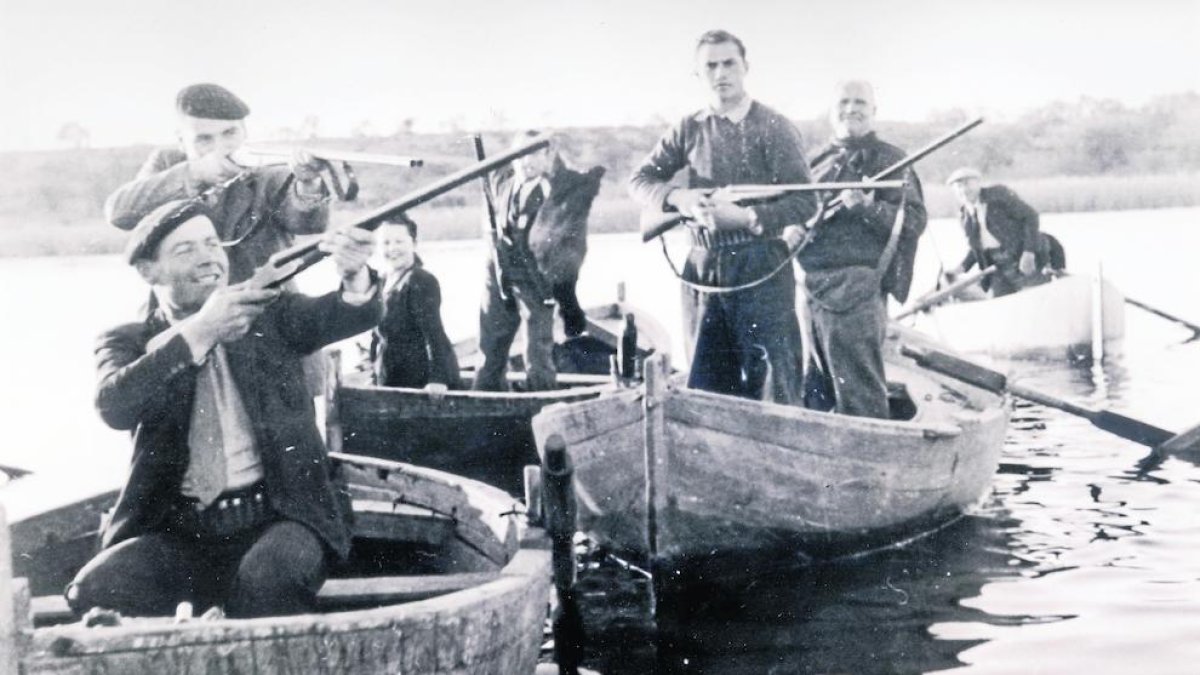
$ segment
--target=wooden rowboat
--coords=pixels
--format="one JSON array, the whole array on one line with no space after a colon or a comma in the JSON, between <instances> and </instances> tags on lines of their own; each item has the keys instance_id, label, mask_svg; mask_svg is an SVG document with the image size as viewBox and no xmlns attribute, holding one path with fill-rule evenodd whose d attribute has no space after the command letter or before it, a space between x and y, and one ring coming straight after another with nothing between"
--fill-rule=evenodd
<instances>
[{"instance_id":1,"label":"wooden rowboat","mask_svg":"<svg viewBox=\"0 0 1200 675\"><path fill-rule=\"evenodd\" d=\"M892 331L886 355L889 379L903 385L904 394L892 400L896 420L863 419L712 394L668 383L657 358L646 366L646 385L582 402L548 407L533 419L539 449L563 440L573 462L580 528L628 554L677 568L732 554L773 551L803 559L836 557L900 542L953 520L983 497L997 466L1009 413L1002 397L923 370L898 353L901 332ZM904 340L925 341L904 331Z\"/></svg>"},{"instance_id":2,"label":"wooden rowboat","mask_svg":"<svg viewBox=\"0 0 1200 675\"><path fill-rule=\"evenodd\" d=\"M1072 356L1093 356L1093 346L1110 345L1124 337L1124 298L1117 288L1105 280L1084 275L1069 275L1002 297L944 304L918 316L915 326L958 351L968 353L981 353L1001 357Z\"/></svg>"},{"instance_id":3,"label":"wooden rowboat","mask_svg":"<svg viewBox=\"0 0 1200 675\"><path fill-rule=\"evenodd\" d=\"M329 363L325 371L332 376L326 386L327 436L333 450L394 460L434 468L486 482L515 494L521 494L523 466L539 463L530 423L531 417L547 405L590 399L616 387L603 355L601 371L581 374L559 374L560 389L545 391L522 391L522 373L509 373L513 392L470 392L470 373L464 373L463 388L434 396L423 389L373 386L364 372L342 375L338 363ZM643 358L668 343L665 332L653 317L619 302L588 309L588 333L593 340L615 351L625 313L634 313L637 324L639 353ZM469 364L474 343L459 346L461 364Z\"/></svg>"},{"instance_id":4,"label":"wooden rowboat","mask_svg":"<svg viewBox=\"0 0 1200 675\"><path fill-rule=\"evenodd\" d=\"M349 673L527 673L536 667L550 591L550 553L540 531L522 528L513 515L513 499L495 488L435 471L374 459L333 455L334 468L353 498L355 521L351 562L335 570L319 593L320 613L272 618L199 620L176 623L172 619L128 618L113 627L85 627L71 618L60 595L64 584L94 552L99 514L116 500L113 491L59 505L46 501L47 489L34 476L17 481L0 493L11 517L11 548L15 574L29 581L15 583L15 597L5 582L4 565L0 563L0 591L16 599L15 622L0 616L0 653L16 654L20 673Z\"/></svg>"}]
</instances>

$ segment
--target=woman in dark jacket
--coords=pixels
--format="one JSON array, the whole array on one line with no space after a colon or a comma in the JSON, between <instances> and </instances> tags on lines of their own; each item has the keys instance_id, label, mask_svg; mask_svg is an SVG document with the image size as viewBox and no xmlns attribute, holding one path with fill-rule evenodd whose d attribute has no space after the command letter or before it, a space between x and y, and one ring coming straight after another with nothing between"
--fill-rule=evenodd
<instances>
[{"instance_id":1,"label":"woman in dark jacket","mask_svg":"<svg viewBox=\"0 0 1200 675\"><path fill-rule=\"evenodd\" d=\"M385 386L428 389L432 391L444 391L448 388L458 388L459 380L458 364L452 345L445 332L440 315L441 293L436 277L424 269L416 252L417 224L402 215L386 222L378 228L378 245L387 270L387 277L384 284L384 316L372 335L370 354L376 383Z\"/></svg>"}]
</instances>

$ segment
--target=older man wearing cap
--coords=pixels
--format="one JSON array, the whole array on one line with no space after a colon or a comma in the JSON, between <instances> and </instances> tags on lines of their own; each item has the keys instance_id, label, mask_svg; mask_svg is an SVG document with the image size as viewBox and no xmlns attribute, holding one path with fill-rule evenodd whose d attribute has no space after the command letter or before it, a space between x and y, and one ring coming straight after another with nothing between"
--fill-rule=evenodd
<instances>
[{"instance_id":1,"label":"older man wearing cap","mask_svg":"<svg viewBox=\"0 0 1200 675\"><path fill-rule=\"evenodd\" d=\"M168 201L201 196L214 216L213 223L222 242L229 246L230 279L234 284L251 276L273 253L291 244L294 234L321 233L328 224L328 192L317 172L321 167L306 153L298 151L288 166L269 166L248 170L229 158L246 140L245 118L250 108L230 91L216 84L203 83L186 86L176 97L178 148L154 150L134 179L118 188L105 203L107 220L119 229L131 229L152 210Z\"/></svg>"},{"instance_id":2,"label":"older man wearing cap","mask_svg":"<svg viewBox=\"0 0 1200 675\"><path fill-rule=\"evenodd\" d=\"M964 167L953 171L946 183L953 187L960 206L960 221L969 244L969 251L958 267L945 273L950 280L978 265L982 268L995 264L997 271L980 283L996 297L1014 293L1025 287L1046 282L1048 278L1038 272L1048 262L1048 254L1052 244L1039 231L1039 214L1004 185L981 186L981 174L976 168Z\"/></svg>"},{"instance_id":3,"label":"older man wearing cap","mask_svg":"<svg viewBox=\"0 0 1200 675\"><path fill-rule=\"evenodd\" d=\"M102 333L96 348L98 368L97 409L111 428L133 431L134 450L126 483L102 531L102 552L81 570L67 590L68 603L79 613L98 606L130 615L169 615L180 601L190 601L195 607L222 606L231 617L310 612L329 560L347 555L350 543L345 498L332 482L311 399L305 393L300 357L373 327L382 313L376 277L364 264L371 251L371 233L354 229L327 232L319 246L333 257L341 276L341 290L316 298L283 291L262 289L254 280L227 286L229 262L207 207L194 200L176 200L154 209L133 231L127 250L128 260L151 287L156 300L145 318Z\"/></svg>"}]
</instances>

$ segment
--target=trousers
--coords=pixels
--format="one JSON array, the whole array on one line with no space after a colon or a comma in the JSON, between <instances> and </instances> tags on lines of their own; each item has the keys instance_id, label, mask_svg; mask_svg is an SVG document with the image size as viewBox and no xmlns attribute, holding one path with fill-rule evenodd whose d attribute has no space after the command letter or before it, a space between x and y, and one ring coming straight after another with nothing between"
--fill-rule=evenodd
<instances>
[{"instance_id":1,"label":"trousers","mask_svg":"<svg viewBox=\"0 0 1200 675\"><path fill-rule=\"evenodd\" d=\"M298 614L314 611L316 595L326 576L326 551L316 534L300 523L279 519L238 532L214 537L197 537L175 532L156 532L129 539L101 552L80 570L65 592L69 605L79 615L94 607L110 608L128 616L171 616L180 602L190 601L198 612L212 606L222 606L227 616L238 618Z\"/></svg>"},{"instance_id":2,"label":"trousers","mask_svg":"<svg viewBox=\"0 0 1200 675\"><path fill-rule=\"evenodd\" d=\"M685 322L694 328L694 351L688 381L688 387L717 393L792 405L802 405L803 399L800 384L802 349L800 330L795 311L795 279L790 265L755 287L730 293L707 293L689 289L684 295ZM709 286L729 287L762 279L787 259L787 246L780 240L756 240L712 249L693 247L683 270L683 279Z\"/></svg>"},{"instance_id":3,"label":"trousers","mask_svg":"<svg viewBox=\"0 0 1200 675\"><path fill-rule=\"evenodd\" d=\"M887 314L878 276L873 268L849 267L838 269L807 272L805 277L815 348L825 375L833 391L836 412L849 415L887 419L889 414L882 348L885 337Z\"/></svg>"},{"instance_id":4,"label":"trousers","mask_svg":"<svg viewBox=\"0 0 1200 675\"><path fill-rule=\"evenodd\" d=\"M525 365L527 376L527 387L530 391L555 389L556 373L553 360L554 337L553 332L554 306L546 302L537 291L519 283L513 283L509 289L509 298L503 298L495 274L491 273L489 268L489 273L485 275L485 289L480 311L480 334L479 343L484 361L476 376L473 389L487 391L506 391L506 375L510 348L523 321L526 329Z\"/></svg>"}]
</instances>

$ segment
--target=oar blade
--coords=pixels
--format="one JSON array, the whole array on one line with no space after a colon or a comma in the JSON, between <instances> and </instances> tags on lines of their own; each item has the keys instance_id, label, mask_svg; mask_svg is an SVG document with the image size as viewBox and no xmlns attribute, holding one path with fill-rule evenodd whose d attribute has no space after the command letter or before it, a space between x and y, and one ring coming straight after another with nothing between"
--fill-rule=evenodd
<instances>
[{"instance_id":1,"label":"oar blade","mask_svg":"<svg viewBox=\"0 0 1200 675\"><path fill-rule=\"evenodd\" d=\"M1187 455L1194 459L1200 457L1200 423L1162 442L1158 449L1160 453L1176 455Z\"/></svg>"},{"instance_id":2,"label":"oar blade","mask_svg":"<svg viewBox=\"0 0 1200 675\"><path fill-rule=\"evenodd\" d=\"M1131 441L1150 447L1157 447L1176 436L1172 432L1136 419L1106 410L1099 410L1089 419L1096 427Z\"/></svg>"}]
</instances>

